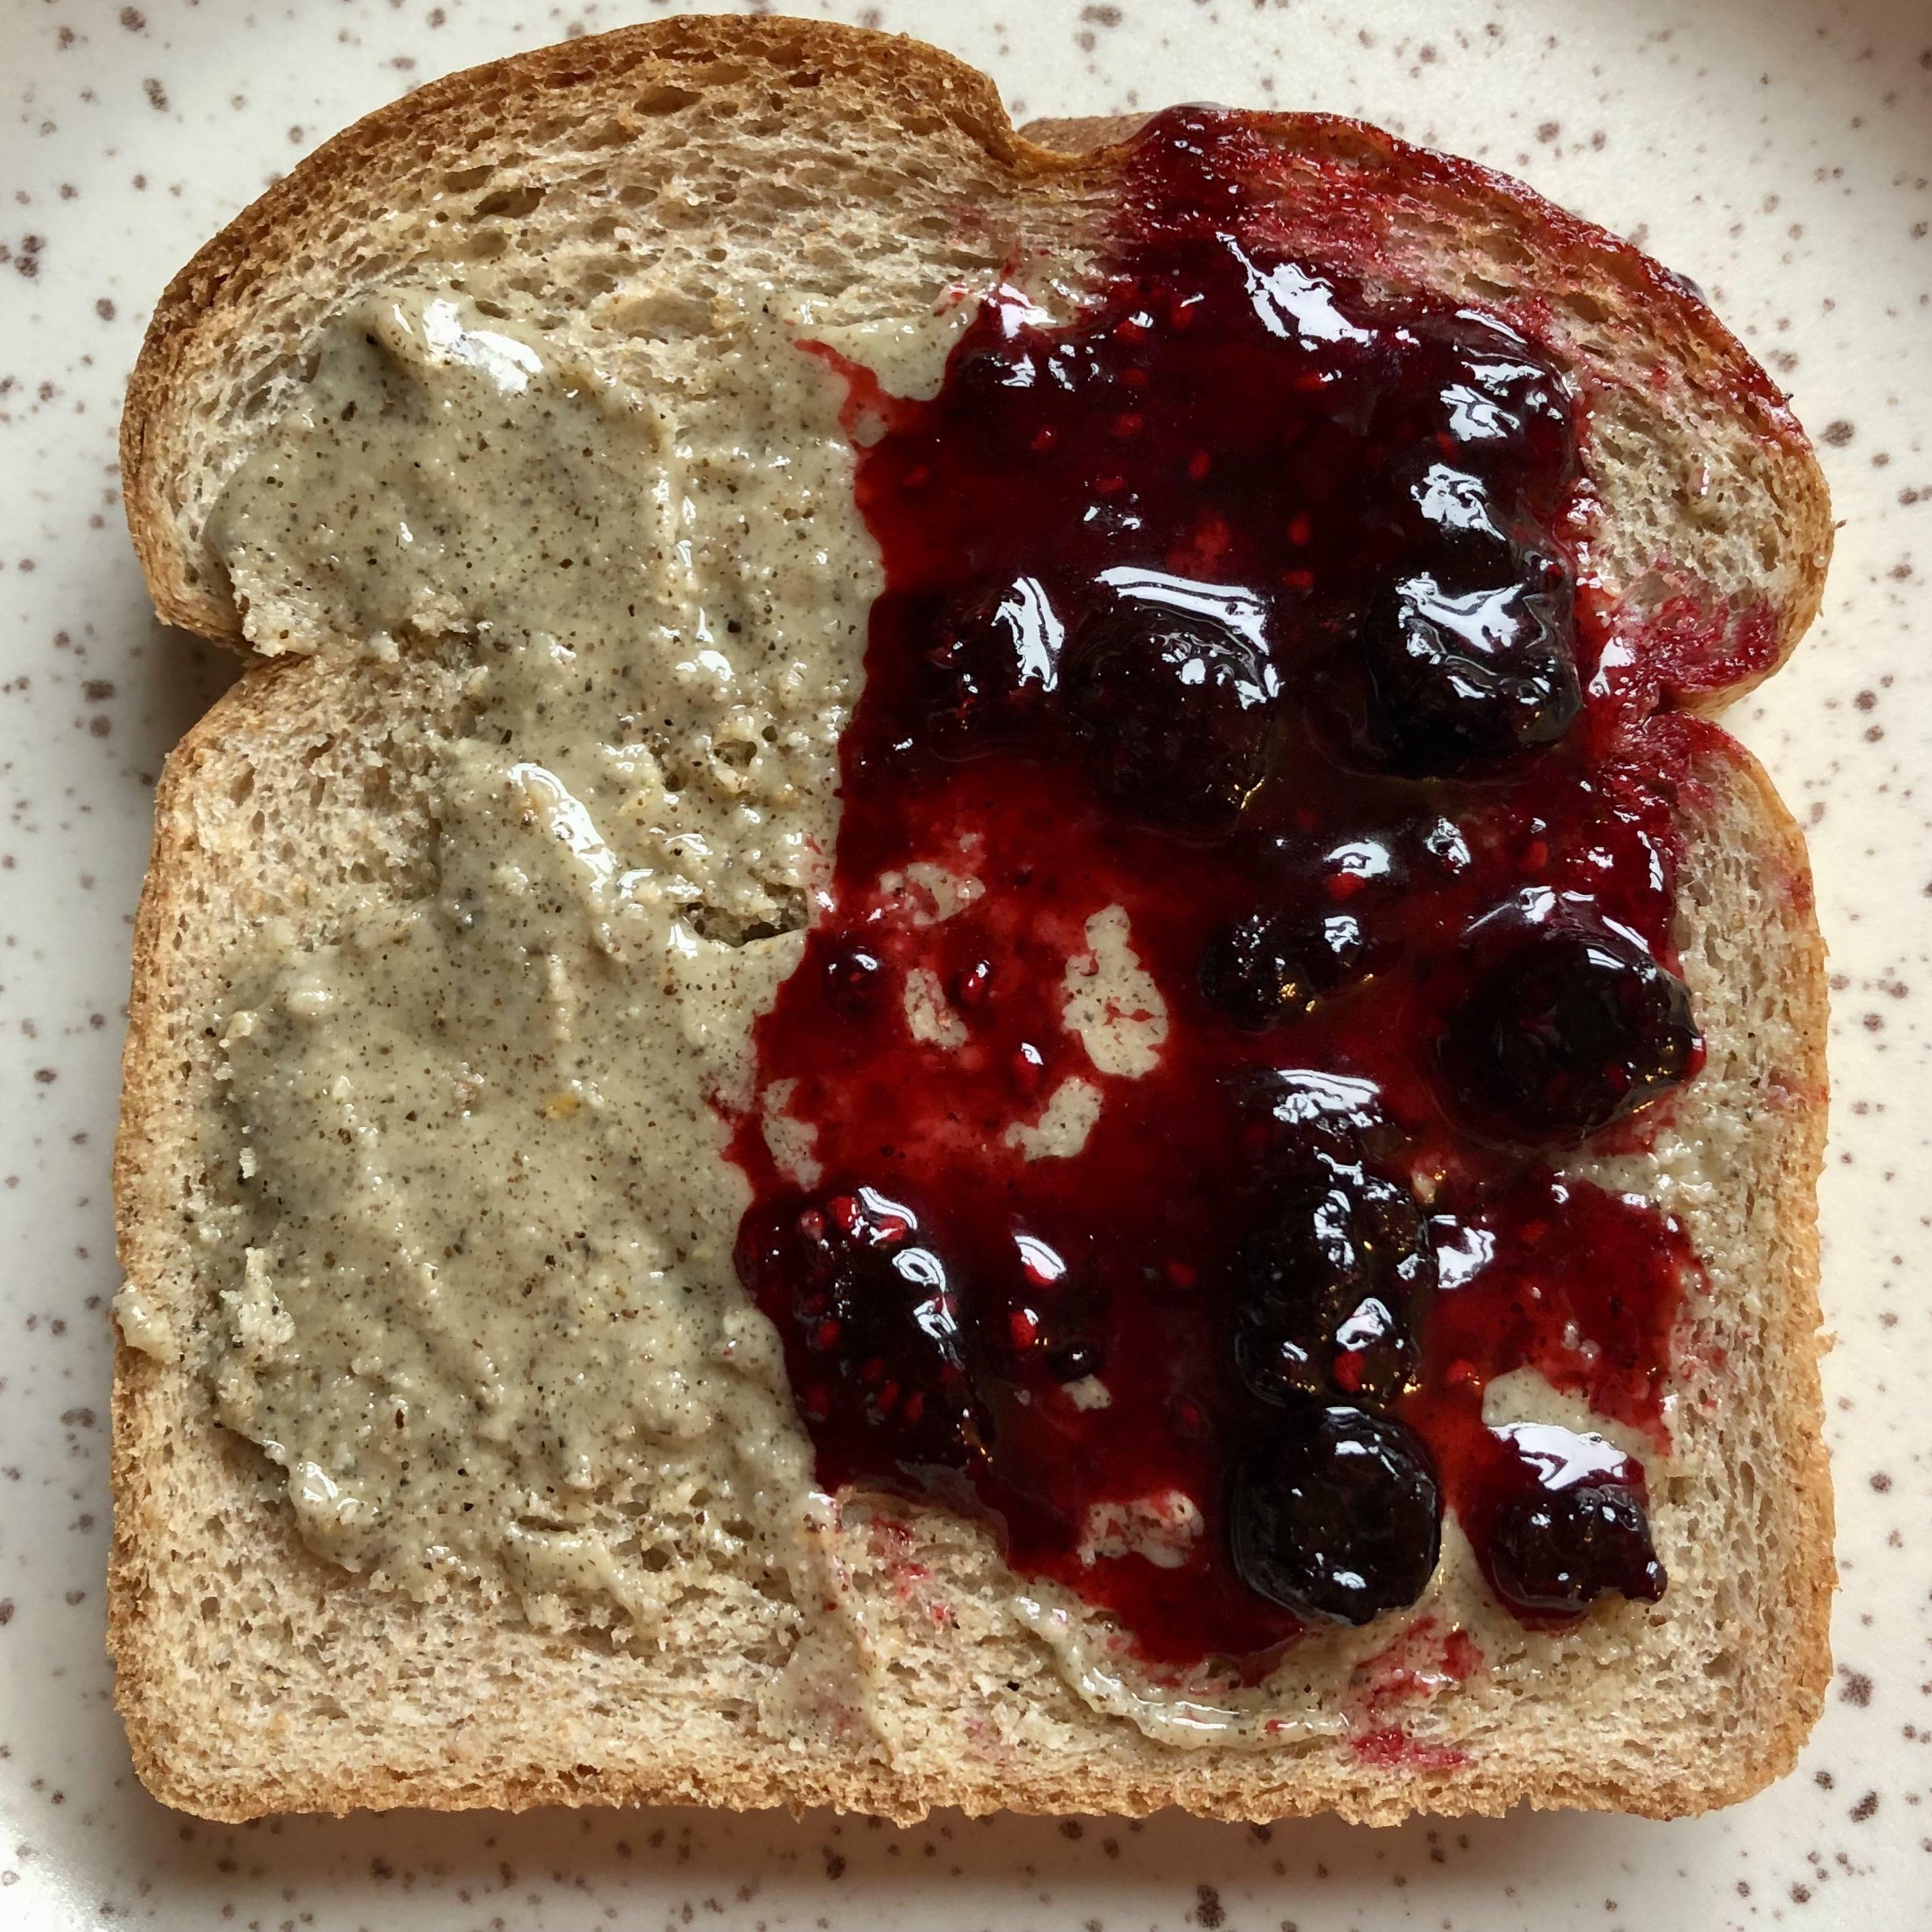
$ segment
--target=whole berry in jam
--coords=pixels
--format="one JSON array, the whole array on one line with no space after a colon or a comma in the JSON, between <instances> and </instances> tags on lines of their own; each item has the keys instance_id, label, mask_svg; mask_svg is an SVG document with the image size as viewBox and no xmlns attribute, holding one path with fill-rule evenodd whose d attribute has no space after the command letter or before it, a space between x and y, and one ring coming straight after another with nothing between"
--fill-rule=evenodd
<instances>
[{"instance_id":1,"label":"whole berry in jam","mask_svg":"<svg viewBox=\"0 0 1932 1932\"><path fill-rule=\"evenodd\" d=\"M1214 936L1204 951L1199 969L1200 989L1210 1005L1240 1025L1252 1029L1265 1028L1305 1014L1322 994L1340 985L1361 966L1368 951L1367 940L1359 920L1352 914L1338 911L1312 917L1280 910L1251 913Z\"/></svg>"},{"instance_id":2,"label":"whole berry in jam","mask_svg":"<svg viewBox=\"0 0 1932 1932\"><path fill-rule=\"evenodd\" d=\"M1426 1447L1412 1430L1394 1418L1360 1406L1336 1405L1288 1415L1278 1432L1240 1467L1232 1490L1230 1536L1234 1565L1249 1587L1299 1615L1360 1626L1382 1612L1412 1604L1426 1587L1439 1556L1442 1501L1439 1483Z\"/></svg>"},{"instance_id":3,"label":"whole berry in jam","mask_svg":"<svg viewBox=\"0 0 1932 1932\"><path fill-rule=\"evenodd\" d=\"M1384 1402L1402 1391L1417 1363L1414 1328L1420 1298L1435 1284L1436 1260L1421 1215L1408 1191L1360 1167L1318 1154L1291 1184L1270 1224L1244 1245L1236 1262L1236 1360L1245 1382L1264 1399L1280 1402L1301 1396L1354 1396Z\"/></svg>"},{"instance_id":4,"label":"whole berry in jam","mask_svg":"<svg viewBox=\"0 0 1932 1932\"><path fill-rule=\"evenodd\" d=\"M1358 638L1330 664L1328 681L1336 701L1347 758L1366 769L1413 778L1480 776L1486 770L1558 741L1567 734L1581 711L1582 697L1570 632L1568 596L1559 578L1534 560L1522 580L1492 588L1451 590L1436 571L1424 568L1394 580L1372 599Z\"/></svg>"},{"instance_id":5,"label":"whole berry in jam","mask_svg":"<svg viewBox=\"0 0 1932 1932\"><path fill-rule=\"evenodd\" d=\"M1491 1528L1488 1566L1498 1592L1509 1602L1524 1609L1552 1614L1578 1614L1601 1595L1616 1594L1634 1600L1655 1603L1665 1592L1666 1574L1654 1551L1644 1504L1628 1486L1591 1483L1556 1490L1532 1490L1503 1504Z\"/></svg>"},{"instance_id":6,"label":"whole berry in jam","mask_svg":"<svg viewBox=\"0 0 1932 1932\"><path fill-rule=\"evenodd\" d=\"M1241 1146L1246 1164L1273 1189L1301 1190L1323 1158L1335 1168L1358 1166L1366 1156L1391 1151L1400 1138L1374 1082L1311 1068L1263 1066L1250 1070L1234 1088L1234 1099L1244 1123Z\"/></svg>"},{"instance_id":7,"label":"whole berry in jam","mask_svg":"<svg viewBox=\"0 0 1932 1932\"><path fill-rule=\"evenodd\" d=\"M934 676L926 740L940 757L961 760L988 754L1022 738L1040 722L1058 680L1064 631L1042 586L1032 578L1022 578L1002 589L958 602L939 618L928 660Z\"/></svg>"},{"instance_id":8,"label":"whole berry in jam","mask_svg":"<svg viewBox=\"0 0 1932 1932\"><path fill-rule=\"evenodd\" d=\"M1441 428L1460 448L1462 460L1478 464L1504 458L1534 474L1546 474L1546 494L1567 483L1575 466L1574 408L1560 377L1535 355L1517 332L1494 319L1466 310L1431 331L1452 342L1460 353L1437 393Z\"/></svg>"},{"instance_id":9,"label":"whole berry in jam","mask_svg":"<svg viewBox=\"0 0 1932 1932\"><path fill-rule=\"evenodd\" d=\"M1395 448L1448 437L1463 456L1487 450L1508 458L1512 472L1566 470L1574 458L1574 409L1564 379L1541 350L1508 323L1473 308L1416 316L1406 326L1420 346L1411 381L1389 388L1378 398L1375 422L1378 442Z\"/></svg>"},{"instance_id":10,"label":"whole berry in jam","mask_svg":"<svg viewBox=\"0 0 1932 1932\"><path fill-rule=\"evenodd\" d=\"M1206 836L1229 831L1265 775L1277 682L1264 652L1244 636L1214 619L1125 598L1087 626L1068 654L1061 676L1065 712L1103 796L1135 818L1164 829Z\"/></svg>"},{"instance_id":11,"label":"whole berry in jam","mask_svg":"<svg viewBox=\"0 0 1932 1932\"><path fill-rule=\"evenodd\" d=\"M1438 1048L1438 1060L1456 1109L1472 1126L1492 1139L1526 1144L1575 1142L1653 1100L1690 1076L1701 1060L1702 1046L1684 985L1633 939L1608 930L1545 929L1523 936L1486 968L1470 998L1450 1016Z\"/></svg>"},{"instance_id":12,"label":"whole berry in jam","mask_svg":"<svg viewBox=\"0 0 1932 1932\"><path fill-rule=\"evenodd\" d=\"M1503 511L1480 476L1438 460L1422 464L1410 477L1406 490L1406 518L1416 537L1429 547L1438 569L1453 580L1473 572L1494 578L1498 566L1507 567L1510 560L1510 544Z\"/></svg>"},{"instance_id":13,"label":"whole berry in jam","mask_svg":"<svg viewBox=\"0 0 1932 1932\"><path fill-rule=\"evenodd\" d=\"M740 1277L783 1336L796 1400L820 1442L841 1444L842 1458L855 1469L886 1464L904 1472L970 1471L982 1462L991 1430L964 1358L957 1300L940 1257L916 1240L916 1222L910 1210L868 1186L813 1198L790 1196L741 1227L736 1260Z\"/></svg>"}]
</instances>

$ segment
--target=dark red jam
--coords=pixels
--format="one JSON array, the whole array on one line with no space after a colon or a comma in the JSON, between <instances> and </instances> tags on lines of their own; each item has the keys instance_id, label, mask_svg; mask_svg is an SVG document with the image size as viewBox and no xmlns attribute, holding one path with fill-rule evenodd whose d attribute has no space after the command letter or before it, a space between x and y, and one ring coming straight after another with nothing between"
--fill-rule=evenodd
<instances>
[{"instance_id":1,"label":"dark red jam","mask_svg":"<svg viewBox=\"0 0 1932 1932\"><path fill-rule=\"evenodd\" d=\"M741 1276L778 1328L821 1479L934 1501L988 1520L1017 1573L1056 1579L1114 1615L1150 1661L1258 1668L1310 1621L1359 1623L1416 1600L1436 1563L1446 1505L1502 1600L1528 1621L1576 1615L1599 1594L1658 1594L1641 1468L1595 1436L1484 1426L1484 1385L1525 1364L1664 1444L1660 1396L1690 1256L1677 1230L1646 1205L1553 1178L1554 1164L1606 1127L1630 1138L1702 1054L1670 946L1683 721L1648 713L1593 676L1607 628L1576 581L1584 517L1576 398L1534 340L1497 316L1420 302L1377 304L1346 274L1286 250L1265 205L1265 143L1246 117L1190 109L1161 116L1135 150L1109 280L1071 320L1056 323L1010 289L981 304L930 400L898 399L847 363L860 506L884 557L860 700L842 745L843 806L830 898L756 1039L758 1100L734 1141L755 1195L739 1240Z\"/></svg>"}]
</instances>

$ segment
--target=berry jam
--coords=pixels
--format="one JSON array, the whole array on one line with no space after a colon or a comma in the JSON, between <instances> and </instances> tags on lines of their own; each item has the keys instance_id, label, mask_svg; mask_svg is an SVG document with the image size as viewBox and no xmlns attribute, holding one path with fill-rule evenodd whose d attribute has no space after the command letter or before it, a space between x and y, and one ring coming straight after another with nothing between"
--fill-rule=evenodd
<instances>
[{"instance_id":1,"label":"berry jam","mask_svg":"<svg viewBox=\"0 0 1932 1932\"><path fill-rule=\"evenodd\" d=\"M758 1097L733 1142L754 1192L738 1244L741 1277L778 1328L820 1479L934 1501L988 1521L1017 1574L1056 1579L1113 1615L1151 1662L1227 1659L1253 1672L1311 1622L1358 1622L1415 1600L1452 1510L1502 1602L1531 1622L1576 1615L1602 1592L1656 1596L1640 1468L1594 1437L1485 1427L1483 1387L1526 1364L1659 1442L1672 1323L1693 1261L1677 1229L1644 1204L1554 1178L1563 1156L1615 1120L1627 1144L1702 1055L1671 953L1674 790L1695 728L1596 688L1602 599L1580 594L1579 403L1535 341L1498 316L1418 302L1380 305L1273 225L1266 141L1247 117L1188 109L1150 123L1131 158L1108 280L1072 320L1057 322L1007 288L980 306L930 400L899 399L844 360L860 508L884 555L861 697L842 743L843 806L830 894L756 1040Z\"/></svg>"}]
</instances>

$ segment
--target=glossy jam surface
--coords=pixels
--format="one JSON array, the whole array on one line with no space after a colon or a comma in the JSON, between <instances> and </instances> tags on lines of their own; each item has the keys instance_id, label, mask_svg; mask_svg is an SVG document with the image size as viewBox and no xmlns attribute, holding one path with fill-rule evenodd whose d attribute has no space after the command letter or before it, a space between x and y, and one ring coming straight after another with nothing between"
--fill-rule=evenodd
<instances>
[{"instance_id":1,"label":"glossy jam surface","mask_svg":"<svg viewBox=\"0 0 1932 1932\"><path fill-rule=\"evenodd\" d=\"M1534 345L1492 317L1414 304L1391 311L1272 240L1251 127L1240 117L1192 110L1161 117L1136 149L1109 282L1072 320L1055 323L1010 290L982 305L931 400L897 399L848 364L860 508L884 555L862 696L842 743L843 805L831 897L757 1039L758 1096L734 1143L755 1192L740 1238L740 1274L777 1325L824 1484L872 1485L982 1515L1020 1574L1054 1577L1116 1616L1149 1660L1264 1661L1312 1618L1357 1622L1414 1599L1432 1566L1445 1502L1505 1600L1528 1618L1573 1614L1602 1591L1654 1596L1640 1469L1591 1436L1531 1442L1484 1426L1484 1386L1524 1364L1663 1442L1660 1396L1689 1256L1677 1231L1644 1206L1552 1178L1552 1164L1613 1120L1629 1136L1702 1054L1670 958L1673 795L1687 727L1591 693L1600 630L1576 594L1578 405Z\"/></svg>"}]
</instances>

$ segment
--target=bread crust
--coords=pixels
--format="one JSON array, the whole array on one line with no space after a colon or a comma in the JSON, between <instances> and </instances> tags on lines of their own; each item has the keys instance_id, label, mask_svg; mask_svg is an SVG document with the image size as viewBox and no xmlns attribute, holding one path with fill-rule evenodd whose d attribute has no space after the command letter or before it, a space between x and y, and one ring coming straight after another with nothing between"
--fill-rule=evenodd
<instances>
[{"instance_id":1,"label":"bread crust","mask_svg":"<svg viewBox=\"0 0 1932 1932\"><path fill-rule=\"evenodd\" d=\"M1771 1190L1784 1242L1776 1314L1764 1345L1785 1399L1772 1424L1778 1466L1760 1478L1789 1494L1784 1564L1791 1585L1748 1751L1642 1778L1496 1754L1467 1766L1370 1766L1340 1750L1318 1759L1170 1752L1156 1770L1100 1761L1076 1778L1013 1764L919 1778L851 1756L788 1756L750 1737L697 1763L610 1764L453 1758L403 1767L366 1758L346 1767L287 1762L271 1774L225 1766L219 1740L188 1735L156 1586L164 1566L190 1560L194 1534L158 1472L165 1457L224 1453L193 1370L118 1346L114 1394L115 1522L109 1636L121 1708L142 1781L163 1801L210 1818L236 1820L284 1810L694 1802L740 1807L823 1803L911 1820L937 1803L986 1810L1148 1812L1176 1802L1205 1816L1256 1820L1331 1810L1366 1822L1390 1822L1414 1811L1498 1813L1518 1802L1676 1816L1736 1802L1788 1769L1821 1706L1828 1678L1832 1513L1819 1397L1815 1191L1826 1126L1822 958L1802 836L1754 760L1732 747L1703 774L1709 787L1752 819L1755 860L1778 891L1796 1051ZM243 352L261 292L340 198L370 198L471 124L499 125L618 84L633 87L722 60L798 74L834 68L885 93L913 92L1029 194L1094 196L1115 178L1130 120L1036 123L1016 135L983 76L915 41L801 22L681 17L544 50L449 76L374 114L320 149L196 254L158 304L128 393L122 452L129 528L163 618L245 649L226 586L206 580L182 518L180 464L194 402L214 368ZM1426 154L1357 122L1295 115L1270 123L1296 163L1345 191L1308 218L1327 256L1420 278L1420 256L1404 254L1403 219L1485 224L1554 238L1539 260L1549 279L1634 319L1690 388L1719 400L1763 447L1789 575L1775 606L1775 651L1719 690L1678 692L1687 708L1718 709L1781 663L1817 608L1830 543L1829 502L1802 432L1747 352L1686 289L1644 256L1488 170ZM134 1285L158 1282L181 1240L175 1152L192 1141L194 1105L180 1048L196 925L219 891L224 842L236 836L230 794L247 746L320 730L345 672L316 659L254 664L169 758L157 795L154 841L137 923L115 1187L122 1264ZM390 1599L398 1619L436 1614ZM310 1562L288 1534L287 1562Z\"/></svg>"},{"instance_id":2,"label":"bread crust","mask_svg":"<svg viewBox=\"0 0 1932 1932\"><path fill-rule=\"evenodd\" d=\"M1775 1342L1789 1389L1785 1470L1796 1517L1790 1689L1773 1721L1772 1760L1778 1768L1755 1782L1744 1778L1712 1807L1742 1798L1790 1768L1822 1709L1832 1671L1829 1622L1838 1580L1834 1552L1835 1513L1828 1453L1824 1440L1820 1361L1827 1345L1819 1291L1822 1273L1816 1192L1824 1160L1828 1121L1828 1005L1826 944L1816 921L1810 858L1802 832L1761 763L1732 740L1739 780L1751 787L1762 815L1762 850L1767 866L1783 872L1798 916L1793 921L1791 991L1800 1008L1796 1017L1802 1056L1793 1072L1802 1090L1784 1161L1776 1177L1777 1217L1791 1245L1789 1290L1781 1298Z\"/></svg>"}]
</instances>

